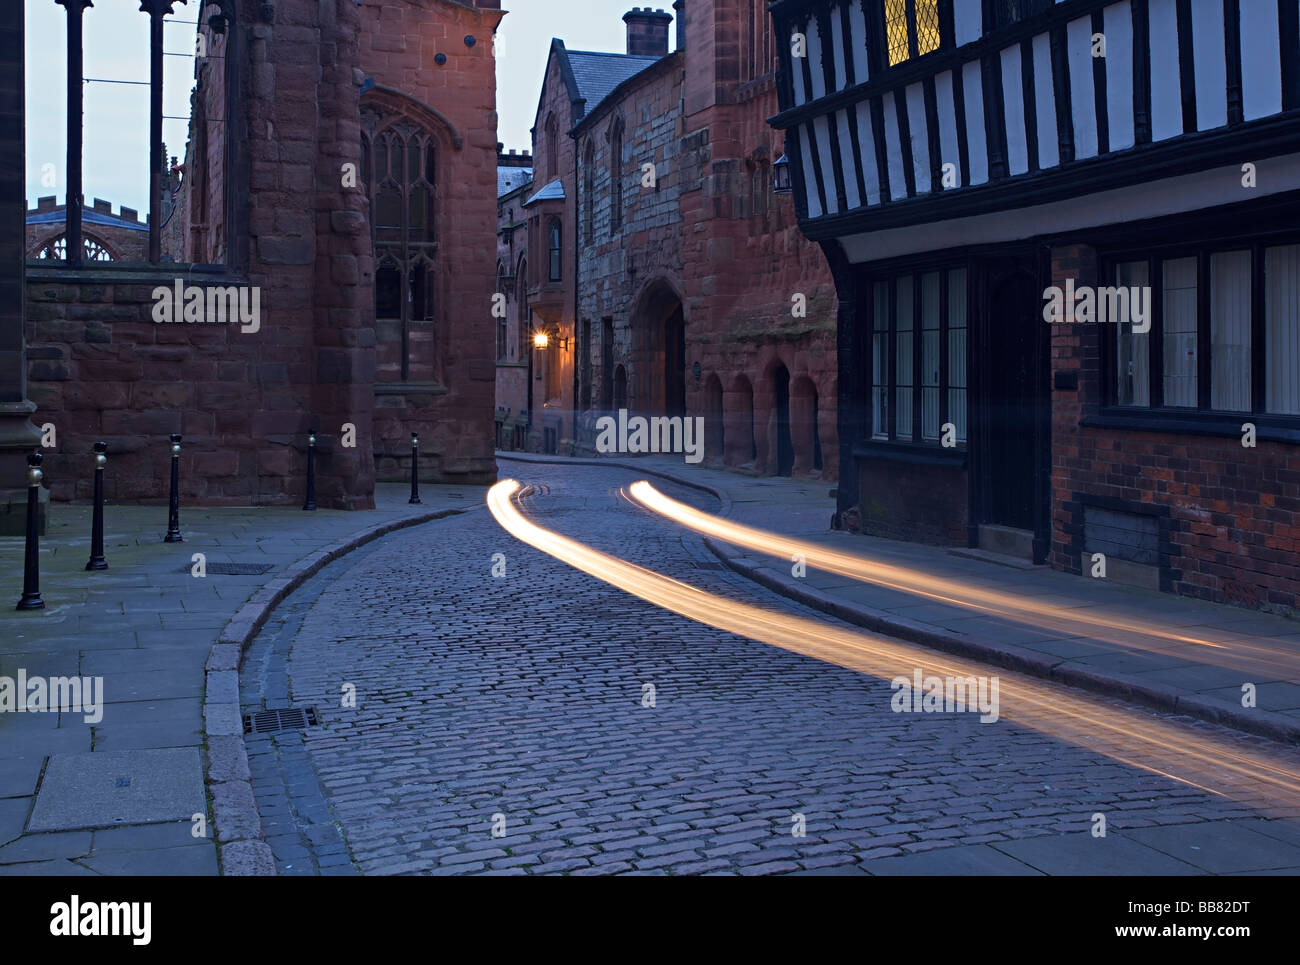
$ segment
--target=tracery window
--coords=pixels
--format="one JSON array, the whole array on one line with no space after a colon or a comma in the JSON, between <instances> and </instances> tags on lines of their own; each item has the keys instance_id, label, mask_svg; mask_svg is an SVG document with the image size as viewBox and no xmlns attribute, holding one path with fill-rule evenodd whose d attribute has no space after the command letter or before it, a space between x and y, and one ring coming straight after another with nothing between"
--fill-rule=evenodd
<instances>
[{"instance_id":1,"label":"tracery window","mask_svg":"<svg viewBox=\"0 0 1300 965\"><path fill-rule=\"evenodd\" d=\"M436 257L438 249L436 196L437 152L434 135L408 117L368 106L362 108L362 169L369 193L375 264L375 320L400 322L401 340L401 379L410 379L412 331L415 326L432 324L436 317Z\"/></svg>"}]
</instances>

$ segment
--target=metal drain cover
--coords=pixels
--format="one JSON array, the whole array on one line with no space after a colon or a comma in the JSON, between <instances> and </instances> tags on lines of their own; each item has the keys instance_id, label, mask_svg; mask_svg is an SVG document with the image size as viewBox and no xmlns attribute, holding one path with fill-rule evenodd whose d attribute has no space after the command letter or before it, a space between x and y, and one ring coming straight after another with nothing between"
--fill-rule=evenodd
<instances>
[{"instance_id":1,"label":"metal drain cover","mask_svg":"<svg viewBox=\"0 0 1300 965\"><path fill-rule=\"evenodd\" d=\"M289 730L296 730L318 725L319 721L315 708L289 708L262 711L242 716L244 734L274 733Z\"/></svg>"},{"instance_id":2,"label":"metal drain cover","mask_svg":"<svg viewBox=\"0 0 1300 965\"><path fill-rule=\"evenodd\" d=\"M693 564L696 569L710 571L724 571L728 568L721 562L715 562L695 561Z\"/></svg>"},{"instance_id":3,"label":"metal drain cover","mask_svg":"<svg viewBox=\"0 0 1300 965\"><path fill-rule=\"evenodd\" d=\"M211 575L262 575L274 568L272 563L231 562L213 561L205 564L206 574ZM181 568L182 572L191 572L192 568L190 563Z\"/></svg>"}]
</instances>

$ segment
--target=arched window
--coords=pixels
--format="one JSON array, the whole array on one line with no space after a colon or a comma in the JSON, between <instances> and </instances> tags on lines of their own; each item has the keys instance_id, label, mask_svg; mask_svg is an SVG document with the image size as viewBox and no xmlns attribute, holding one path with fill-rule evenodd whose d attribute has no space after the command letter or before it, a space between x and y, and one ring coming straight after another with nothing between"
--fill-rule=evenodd
<instances>
[{"instance_id":1,"label":"arched window","mask_svg":"<svg viewBox=\"0 0 1300 965\"><path fill-rule=\"evenodd\" d=\"M518 263L516 274L516 292L518 324L518 359L526 359L530 347L531 337L528 320L527 291L527 282L528 266L526 258L521 257Z\"/></svg>"},{"instance_id":2,"label":"arched window","mask_svg":"<svg viewBox=\"0 0 1300 965\"><path fill-rule=\"evenodd\" d=\"M562 227L559 218L552 218L548 224L548 280L554 282L562 280Z\"/></svg>"},{"instance_id":3,"label":"arched window","mask_svg":"<svg viewBox=\"0 0 1300 965\"><path fill-rule=\"evenodd\" d=\"M594 145L589 138L584 153L584 185L583 192L584 214L584 244L591 245L594 241Z\"/></svg>"},{"instance_id":4,"label":"arched window","mask_svg":"<svg viewBox=\"0 0 1300 965\"><path fill-rule=\"evenodd\" d=\"M622 225L623 189L622 181L623 153L623 137L624 129L622 118L617 118L612 126L610 136L610 174L611 186L610 191L611 207L610 216L611 234L620 230Z\"/></svg>"},{"instance_id":5,"label":"arched window","mask_svg":"<svg viewBox=\"0 0 1300 965\"><path fill-rule=\"evenodd\" d=\"M363 109L362 166L370 197L375 266L375 305L377 322L398 322L401 336L401 380L411 379L412 326L429 325L435 320L437 225L436 189L437 153L434 136L416 121L385 106L365 105ZM426 368L434 361L428 358L420 360ZM428 344L428 337L417 340Z\"/></svg>"},{"instance_id":6,"label":"arched window","mask_svg":"<svg viewBox=\"0 0 1300 965\"><path fill-rule=\"evenodd\" d=\"M93 261L106 262L116 260L106 246L92 235L83 234L82 261ZM65 261L67 254L67 239L66 234L60 234L44 244L34 256L37 260L54 260Z\"/></svg>"},{"instance_id":7,"label":"arched window","mask_svg":"<svg viewBox=\"0 0 1300 965\"><path fill-rule=\"evenodd\" d=\"M549 178L553 178L559 176L558 149L558 123L554 115L550 113L545 124L546 150L546 155L548 167L545 176Z\"/></svg>"}]
</instances>

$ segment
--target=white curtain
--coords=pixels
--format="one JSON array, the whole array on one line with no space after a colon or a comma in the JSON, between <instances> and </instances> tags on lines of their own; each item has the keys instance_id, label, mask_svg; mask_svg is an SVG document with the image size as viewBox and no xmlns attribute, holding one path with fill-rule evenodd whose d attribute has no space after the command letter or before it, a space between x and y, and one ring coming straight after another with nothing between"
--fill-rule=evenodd
<instances>
[{"instance_id":1,"label":"white curtain","mask_svg":"<svg viewBox=\"0 0 1300 965\"><path fill-rule=\"evenodd\" d=\"M1195 407L1198 401L1197 378L1197 260L1194 256L1164 261L1163 266L1163 365L1164 405L1178 407Z\"/></svg>"},{"instance_id":2,"label":"white curtain","mask_svg":"<svg viewBox=\"0 0 1300 965\"><path fill-rule=\"evenodd\" d=\"M1266 249L1265 256L1266 381L1266 410L1271 413L1300 415L1300 244Z\"/></svg>"},{"instance_id":3,"label":"white curtain","mask_svg":"<svg viewBox=\"0 0 1300 965\"><path fill-rule=\"evenodd\" d=\"M1213 409L1223 411L1251 411L1251 253L1247 250L1216 253L1210 257L1211 334L1211 405Z\"/></svg>"}]
</instances>

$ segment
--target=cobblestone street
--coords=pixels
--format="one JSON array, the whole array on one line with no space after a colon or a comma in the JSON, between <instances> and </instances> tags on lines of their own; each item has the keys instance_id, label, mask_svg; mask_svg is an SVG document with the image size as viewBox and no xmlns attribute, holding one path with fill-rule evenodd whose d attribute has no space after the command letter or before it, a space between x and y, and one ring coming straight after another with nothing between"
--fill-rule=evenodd
<instances>
[{"instance_id":1,"label":"cobblestone street","mask_svg":"<svg viewBox=\"0 0 1300 965\"><path fill-rule=\"evenodd\" d=\"M1233 801L1004 721L982 725L977 715L892 713L890 683L725 633L646 604L515 541L482 509L386 537L322 570L279 608L244 661L243 708L314 706L320 726L246 738L259 808L280 874L523 873L743 873L924 871L926 860L945 861L947 871L1187 873L1283 870L1300 868L1300 833L1293 821L1269 821ZM723 569L696 537L633 507L618 492L639 476L617 467L509 465L503 472L535 487L522 509L537 524L731 600L830 621ZM663 492L704 510L717 510L712 496L662 482ZM1187 726L1252 747L1269 744L1198 722ZM1095 813L1107 815L1108 837L1091 835ZM492 577L495 553L504 553L506 576ZM356 707L342 706L355 686Z\"/></svg>"}]
</instances>

